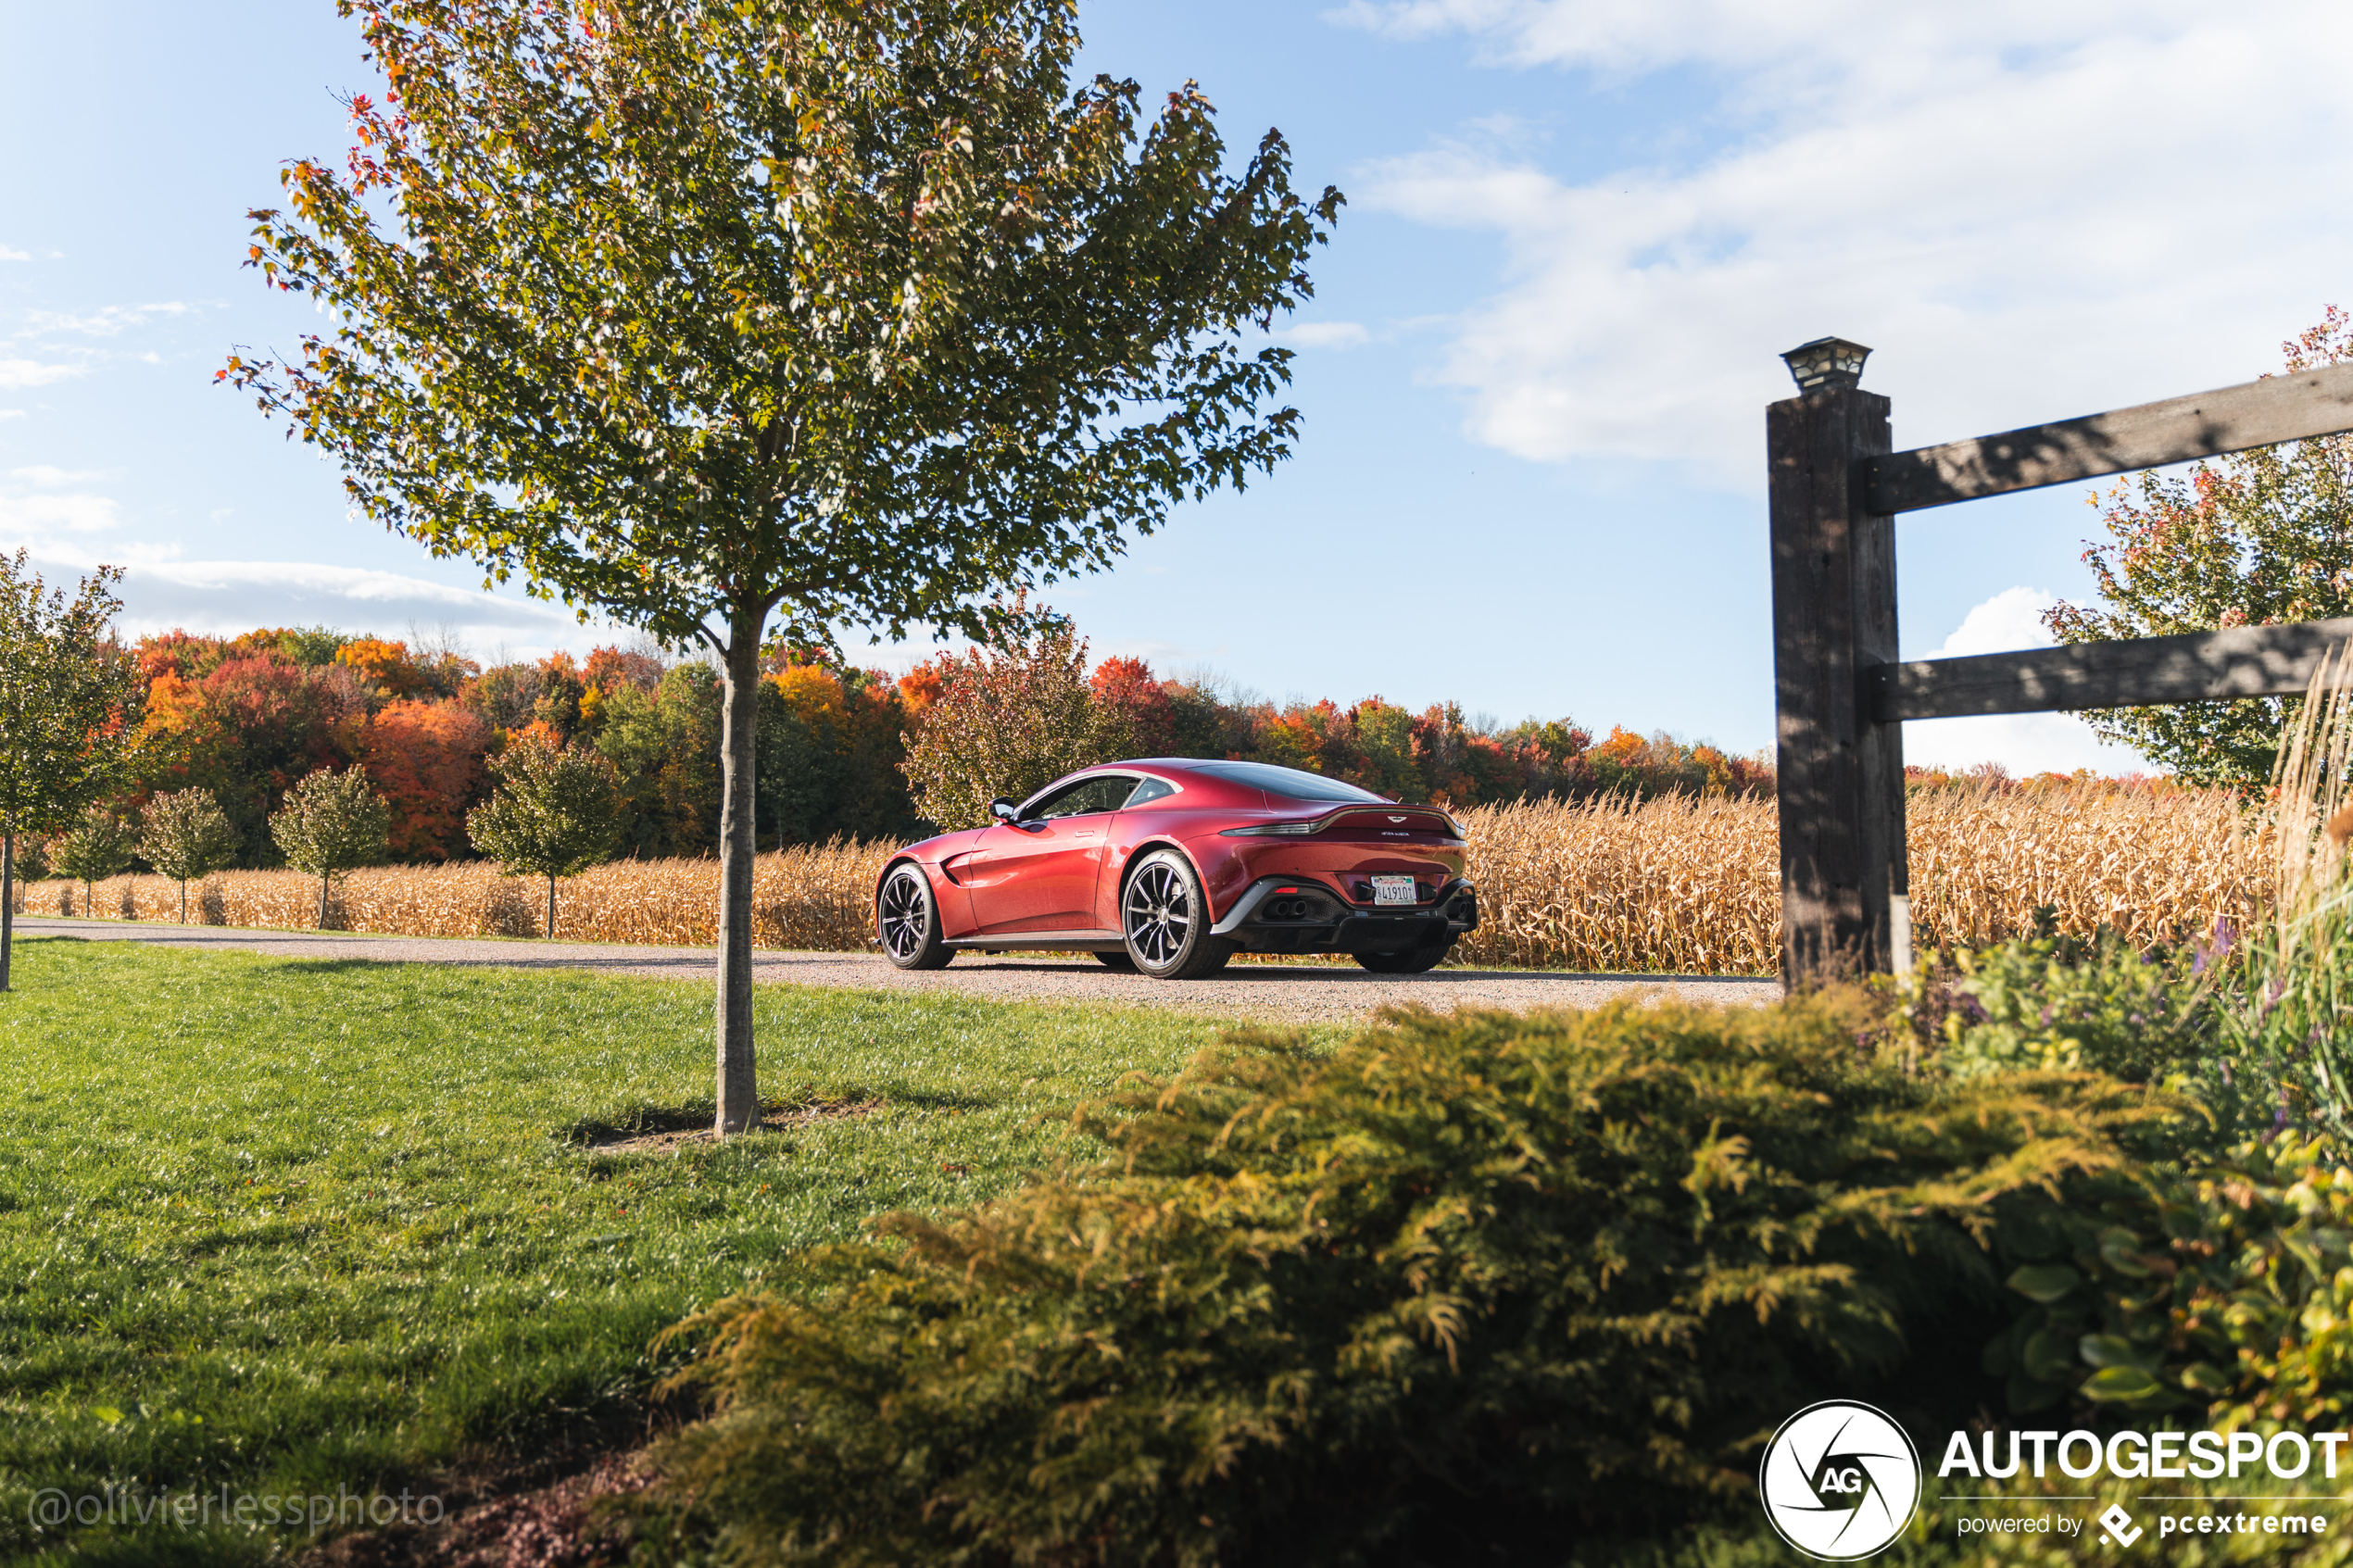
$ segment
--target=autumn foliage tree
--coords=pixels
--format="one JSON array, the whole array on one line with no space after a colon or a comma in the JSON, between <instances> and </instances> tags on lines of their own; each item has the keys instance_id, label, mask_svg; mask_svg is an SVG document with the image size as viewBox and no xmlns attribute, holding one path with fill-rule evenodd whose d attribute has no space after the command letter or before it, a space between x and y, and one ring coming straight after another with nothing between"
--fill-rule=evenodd
<instances>
[{"instance_id":1,"label":"autumn foliage tree","mask_svg":"<svg viewBox=\"0 0 2353 1568\"><path fill-rule=\"evenodd\" d=\"M837 627L988 629L988 594L1105 565L1178 499L1241 482L1288 455L1298 414L1266 407L1289 380L1289 351L1246 337L1311 292L1302 266L1341 205L1333 190L1311 207L1290 190L1288 148L1273 132L1231 168L1208 100L1188 84L1148 119L1134 82L1070 80L1080 40L1065 0L761 0L680 6L629 0L349 0L391 90L351 99L357 144L340 168L306 158L284 171L292 209L258 211L251 258L275 286L313 296L334 323L284 363L234 357L223 373L341 462L355 508L442 553L717 655L724 682L717 1125L729 1134L757 1123L749 953L758 659L774 627L792 643L827 646Z\"/></svg>"},{"instance_id":2,"label":"autumn foliage tree","mask_svg":"<svg viewBox=\"0 0 2353 1568\"><path fill-rule=\"evenodd\" d=\"M905 769L924 815L943 829L987 825L990 800L1001 796L1020 800L1063 773L1134 751L1115 710L1093 701L1088 672L1087 647L1068 621L1045 613L1027 633L1000 630L963 655L934 661L940 677L939 696L927 707L921 729L909 736Z\"/></svg>"},{"instance_id":3,"label":"autumn foliage tree","mask_svg":"<svg viewBox=\"0 0 2353 1568\"><path fill-rule=\"evenodd\" d=\"M384 796L392 820L386 847L395 858L406 860L442 860L466 848L466 810L481 798L489 729L477 716L456 703L403 697L387 703L372 716L361 737L359 751L371 776Z\"/></svg>"},{"instance_id":4,"label":"autumn foliage tree","mask_svg":"<svg viewBox=\"0 0 2353 1568\"><path fill-rule=\"evenodd\" d=\"M2353 615L2353 435L2334 435L2255 450L2195 464L2184 478L2152 470L2120 483L2106 495L2101 517L2108 538L2083 552L2099 587L2100 605L2062 602L2045 613L2048 628L2063 643L2160 635ZM2264 697L2086 712L2101 735L2128 745L2188 782L2259 790L2268 785L2282 734L2302 703L2299 697ZM2331 306L2321 322L2283 345L2286 369L2293 373L2353 359L2353 317Z\"/></svg>"}]
</instances>

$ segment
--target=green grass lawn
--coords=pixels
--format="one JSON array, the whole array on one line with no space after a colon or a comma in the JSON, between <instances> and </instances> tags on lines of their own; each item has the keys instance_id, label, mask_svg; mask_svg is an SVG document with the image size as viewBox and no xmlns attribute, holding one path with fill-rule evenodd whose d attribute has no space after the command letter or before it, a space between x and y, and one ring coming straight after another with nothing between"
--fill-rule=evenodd
<instances>
[{"instance_id":1,"label":"green grass lawn","mask_svg":"<svg viewBox=\"0 0 2353 1568\"><path fill-rule=\"evenodd\" d=\"M85 1562L245 1561L304 1545L305 1530L168 1524L33 1527L38 1494L131 1495L136 1511L164 1493L396 1494L458 1463L611 1436L643 1420L660 1331L699 1305L764 1279L787 1286L794 1252L853 1236L877 1211L950 1207L987 1197L1065 1154L1083 1154L1058 1115L1133 1069L1165 1073L1214 1035L1215 1021L1128 1008L1016 1006L960 997L762 986L757 1002L763 1089L778 1104L881 1098L874 1114L811 1123L676 1154L599 1154L585 1145L608 1131L710 1109L712 1007L707 986L598 975L273 960L62 938L19 943L15 990L0 1005L0 1553Z\"/></svg>"}]
</instances>

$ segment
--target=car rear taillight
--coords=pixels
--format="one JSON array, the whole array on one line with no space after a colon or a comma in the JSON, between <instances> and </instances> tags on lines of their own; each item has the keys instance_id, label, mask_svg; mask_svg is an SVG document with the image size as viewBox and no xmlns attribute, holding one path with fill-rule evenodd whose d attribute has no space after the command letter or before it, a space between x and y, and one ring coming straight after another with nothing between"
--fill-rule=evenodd
<instances>
[{"instance_id":1,"label":"car rear taillight","mask_svg":"<svg viewBox=\"0 0 2353 1568\"><path fill-rule=\"evenodd\" d=\"M1290 836L1309 834L1316 832L1321 823L1312 822L1290 822L1261 824L1223 830L1222 836Z\"/></svg>"}]
</instances>

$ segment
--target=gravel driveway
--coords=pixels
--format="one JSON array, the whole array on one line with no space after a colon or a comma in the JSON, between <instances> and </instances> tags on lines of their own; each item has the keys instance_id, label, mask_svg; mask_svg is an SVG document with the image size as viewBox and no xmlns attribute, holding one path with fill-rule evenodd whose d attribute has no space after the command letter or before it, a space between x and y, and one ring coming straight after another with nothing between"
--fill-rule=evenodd
<instances>
[{"instance_id":1,"label":"gravel driveway","mask_svg":"<svg viewBox=\"0 0 2353 1568\"><path fill-rule=\"evenodd\" d=\"M1178 983L1113 972L1090 960L962 954L945 971L899 972L876 955L758 950L753 958L756 982L883 989L946 991L1005 1000L1038 1002L1118 1002L1268 1021L1350 1022L1391 1003L1420 1002L1442 1012L1465 1006L1524 1010L1541 1007L1592 1007L1629 992L1664 991L1700 1003L1763 1003L1781 996L1779 980L1709 976L1620 976L1549 972L1444 969L1415 976L1380 976L1353 968L1237 964L1212 979ZM144 942L169 947L248 952L282 959L443 963L532 969L564 968L711 983L712 949L489 939L451 939L19 917L14 926L19 934Z\"/></svg>"}]
</instances>

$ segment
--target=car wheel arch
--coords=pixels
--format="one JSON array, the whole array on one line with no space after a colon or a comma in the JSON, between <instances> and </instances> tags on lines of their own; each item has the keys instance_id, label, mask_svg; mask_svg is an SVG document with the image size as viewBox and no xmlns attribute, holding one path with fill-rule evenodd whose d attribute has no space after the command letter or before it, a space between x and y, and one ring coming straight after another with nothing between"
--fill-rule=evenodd
<instances>
[{"instance_id":1,"label":"car wheel arch","mask_svg":"<svg viewBox=\"0 0 2353 1568\"><path fill-rule=\"evenodd\" d=\"M1115 891L1114 911L1123 907L1126 890L1138 867L1153 854L1164 849L1175 852L1186 862L1201 884L1206 897L1207 884L1199 863L1181 844L1172 838L1155 837L1138 844L1128 854L1120 871L1118 885Z\"/></svg>"}]
</instances>

